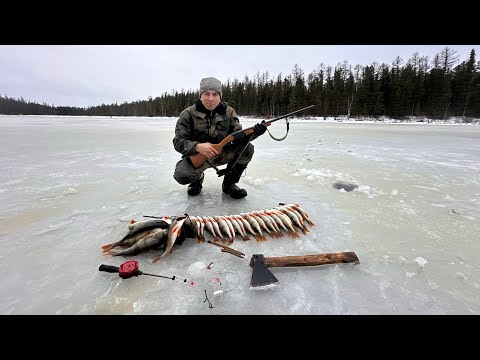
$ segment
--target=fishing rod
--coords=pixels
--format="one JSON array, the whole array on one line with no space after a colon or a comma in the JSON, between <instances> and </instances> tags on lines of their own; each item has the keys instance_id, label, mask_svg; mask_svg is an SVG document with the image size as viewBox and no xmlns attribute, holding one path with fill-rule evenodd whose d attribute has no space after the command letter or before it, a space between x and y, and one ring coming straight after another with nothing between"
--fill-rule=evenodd
<instances>
[{"instance_id":1,"label":"fishing rod","mask_svg":"<svg viewBox=\"0 0 480 360\"><path fill-rule=\"evenodd\" d=\"M145 275L164 278L174 280L178 279L176 276L170 277L159 275L152 274L143 272L139 270L139 265L137 260L131 260L121 264L119 267L111 265L100 264L99 271L107 272L112 273L118 273L122 279L127 279L134 276ZM183 279L184 282L187 282L187 279Z\"/></svg>"}]
</instances>

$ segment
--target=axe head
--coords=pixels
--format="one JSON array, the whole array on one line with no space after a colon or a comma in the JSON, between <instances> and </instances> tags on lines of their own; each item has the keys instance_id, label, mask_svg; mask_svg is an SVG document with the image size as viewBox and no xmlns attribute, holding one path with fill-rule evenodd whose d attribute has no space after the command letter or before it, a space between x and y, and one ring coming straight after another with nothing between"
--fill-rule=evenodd
<instances>
[{"instance_id":1,"label":"axe head","mask_svg":"<svg viewBox=\"0 0 480 360\"><path fill-rule=\"evenodd\" d=\"M253 268L250 287L251 290L261 290L270 288L279 285L278 279L272 274L265 264L263 255L259 254L254 254L251 259L251 263L253 263Z\"/></svg>"}]
</instances>

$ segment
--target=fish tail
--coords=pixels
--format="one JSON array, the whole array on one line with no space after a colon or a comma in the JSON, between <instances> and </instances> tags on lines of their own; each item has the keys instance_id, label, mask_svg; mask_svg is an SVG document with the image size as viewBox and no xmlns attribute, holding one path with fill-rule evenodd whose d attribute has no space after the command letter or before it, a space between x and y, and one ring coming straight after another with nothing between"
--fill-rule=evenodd
<instances>
[{"instance_id":1,"label":"fish tail","mask_svg":"<svg viewBox=\"0 0 480 360\"><path fill-rule=\"evenodd\" d=\"M249 237L245 235L245 236L242 237L244 241L247 241L251 239Z\"/></svg>"},{"instance_id":2,"label":"fish tail","mask_svg":"<svg viewBox=\"0 0 480 360\"><path fill-rule=\"evenodd\" d=\"M307 218L307 219L304 220L311 226L315 226L315 225L312 221Z\"/></svg>"},{"instance_id":3,"label":"fish tail","mask_svg":"<svg viewBox=\"0 0 480 360\"><path fill-rule=\"evenodd\" d=\"M197 241L200 243L204 243L205 241L205 237L201 236L203 237L198 237Z\"/></svg>"},{"instance_id":4,"label":"fish tail","mask_svg":"<svg viewBox=\"0 0 480 360\"><path fill-rule=\"evenodd\" d=\"M262 241L262 236L258 235L256 235L254 236L257 241L258 242Z\"/></svg>"},{"instance_id":5,"label":"fish tail","mask_svg":"<svg viewBox=\"0 0 480 360\"><path fill-rule=\"evenodd\" d=\"M152 264L158 261L159 259L160 261L161 255L157 255L151 258Z\"/></svg>"},{"instance_id":6,"label":"fish tail","mask_svg":"<svg viewBox=\"0 0 480 360\"><path fill-rule=\"evenodd\" d=\"M115 247L117 243L118 242L114 242L109 244L107 244L100 247L102 248L104 252L109 250Z\"/></svg>"}]
</instances>

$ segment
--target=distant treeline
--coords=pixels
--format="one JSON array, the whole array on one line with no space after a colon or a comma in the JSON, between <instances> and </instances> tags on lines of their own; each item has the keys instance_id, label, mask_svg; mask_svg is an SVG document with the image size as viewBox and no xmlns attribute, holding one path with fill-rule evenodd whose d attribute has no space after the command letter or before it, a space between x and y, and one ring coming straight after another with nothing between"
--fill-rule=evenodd
<instances>
[{"instance_id":1,"label":"distant treeline","mask_svg":"<svg viewBox=\"0 0 480 360\"><path fill-rule=\"evenodd\" d=\"M238 115L267 117L281 115L312 104L317 106L304 115L319 116L376 117L383 116L400 119L409 116L423 116L436 119L446 119L451 117L480 118L480 62L476 61L475 50L471 50L468 60L460 62L454 50L446 47L431 60L416 53L404 64L403 58L397 57L391 65L374 63L369 66L357 65L353 67L345 61L334 68L322 64L305 78L304 71L296 64L290 75L271 78L268 72L262 74L258 73L252 78L245 76L244 81L228 80L223 84L223 99L236 109ZM0 96L0 114L112 116L178 116L183 109L193 104L199 94L190 90L181 92L173 91L169 94L165 93L158 97L127 103L95 106L86 108L70 107L58 107L26 101L22 98L18 99Z\"/></svg>"}]
</instances>

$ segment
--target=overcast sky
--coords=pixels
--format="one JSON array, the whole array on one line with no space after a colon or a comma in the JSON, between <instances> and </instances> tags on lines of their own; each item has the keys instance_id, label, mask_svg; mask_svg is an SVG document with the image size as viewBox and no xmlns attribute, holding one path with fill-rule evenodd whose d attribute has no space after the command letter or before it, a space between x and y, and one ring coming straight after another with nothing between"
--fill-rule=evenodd
<instances>
[{"instance_id":1,"label":"overcast sky","mask_svg":"<svg viewBox=\"0 0 480 360\"><path fill-rule=\"evenodd\" d=\"M406 61L416 52L431 59L447 46L456 51L460 61L467 61L471 50L475 49L478 61L480 57L480 45L147 45L82 45L0 45L0 94L35 102L58 106L74 106L83 107L127 101L146 100L150 95L154 98L166 92L198 89L202 77L214 76L223 81L236 79L241 80L247 75L252 79L257 72L263 73L268 71L271 77L290 74L296 63L308 75L322 63L334 67L345 60L352 65L370 65L374 62L390 64L398 56Z\"/></svg>"}]
</instances>

